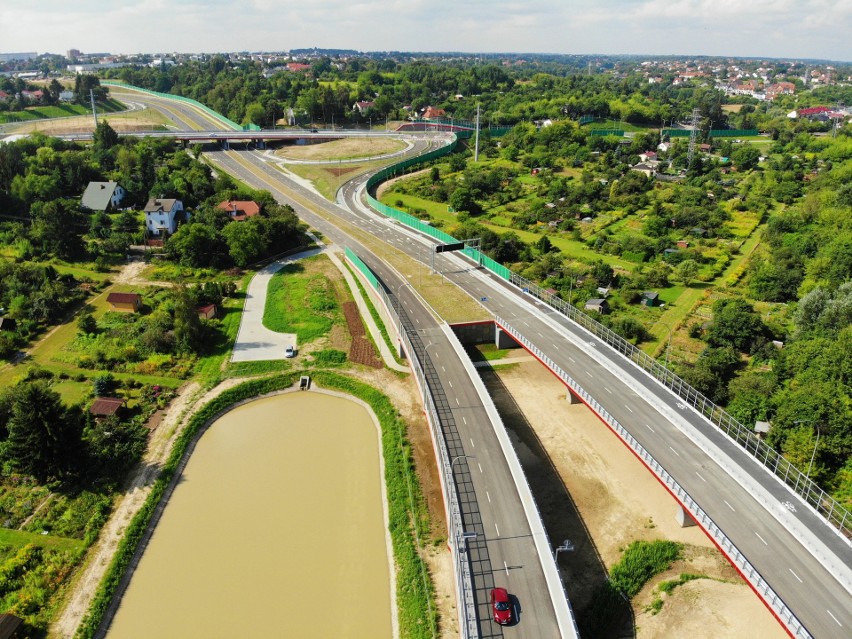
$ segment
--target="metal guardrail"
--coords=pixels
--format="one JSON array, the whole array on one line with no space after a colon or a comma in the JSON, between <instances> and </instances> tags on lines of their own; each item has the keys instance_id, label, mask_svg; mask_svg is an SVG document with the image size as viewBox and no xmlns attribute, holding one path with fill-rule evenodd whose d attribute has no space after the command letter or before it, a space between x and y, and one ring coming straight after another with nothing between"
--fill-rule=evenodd
<instances>
[{"instance_id":1,"label":"metal guardrail","mask_svg":"<svg viewBox=\"0 0 852 639\"><path fill-rule=\"evenodd\" d=\"M419 386L433 436L438 448L438 460L442 475L442 485L450 523L450 539L454 541L454 555L457 579L457 592L459 604L459 626L463 639L479 639L479 627L477 621L473 579L470 564L462 553L464 529L458 495L458 491L453 473L452 463L441 428L441 422L424 372L408 334L384 288L380 286L377 290L390 314L401 338Z\"/></svg>"},{"instance_id":2,"label":"metal guardrail","mask_svg":"<svg viewBox=\"0 0 852 639\"><path fill-rule=\"evenodd\" d=\"M631 434L590 395L542 351L533 344L521 333L500 317L496 317L495 322L546 365L578 396L603 419L657 477L710 536L771 609L778 619L782 622L794 637L810 638L811 635L780 597L712 519L678 483Z\"/></svg>"},{"instance_id":3,"label":"metal guardrail","mask_svg":"<svg viewBox=\"0 0 852 639\"><path fill-rule=\"evenodd\" d=\"M462 252L475 262L501 278L509 281L527 293L547 304L598 337L656 379L703 415L796 493L846 539L852 539L852 513L770 446L756 436L753 432L674 373L622 337L571 305L532 282L518 275L475 249L467 248ZM378 201L368 194L368 203L377 211L445 243L459 241L440 230L424 224L419 220ZM387 167L370 178L367 184L368 190L389 177L418 162L427 161L451 151L454 145Z\"/></svg>"},{"instance_id":4,"label":"metal guardrail","mask_svg":"<svg viewBox=\"0 0 852 639\"><path fill-rule=\"evenodd\" d=\"M845 537L852 537L852 517L847 509L824 491L773 448L728 413L652 357L614 332L563 300L522 277L513 273L510 281L524 291L559 311L606 343L652 376L714 424L754 458L799 495Z\"/></svg>"},{"instance_id":5,"label":"metal guardrail","mask_svg":"<svg viewBox=\"0 0 852 639\"><path fill-rule=\"evenodd\" d=\"M470 563L465 560L461 551L464 545L459 543L462 538L464 529L456 484L452 467L452 461L441 428L440 418L432 396L426 376L409 336L390 298L369 267L347 246L344 251L347 259L363 274L380 296L403 343L404 348L421 392L422 399L432 433L432 437L438 449L438 463L441 470L441 483L447 509L450 538L454 543L459 624L462 639L479 639L479 629L476 617L476 605L474 597L473 577L470 568Z\"/></svg>"}]
</instances>

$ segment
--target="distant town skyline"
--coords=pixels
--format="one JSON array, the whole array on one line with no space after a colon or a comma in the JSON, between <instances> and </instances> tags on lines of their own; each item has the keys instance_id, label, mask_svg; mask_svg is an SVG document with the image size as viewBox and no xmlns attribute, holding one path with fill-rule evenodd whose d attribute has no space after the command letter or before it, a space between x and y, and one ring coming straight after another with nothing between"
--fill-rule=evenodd
<instances>
[{"instance_id":1,"label":"distant town skyline","mask_svg":"<svg viewBox=\"0 0 852 639\"><path fill-rule=\"evenodd\" d=\"M362 3L343 0L315 0L303 3L257 0L240 3L223 0L114 0L107 5L98 0L58 1L5 0L0 7L0 46L4 52L30 51L63 54L70 49L118 54L149 53L208 53L242 51L277 51L315 47L371 51L589 54L688 55L852 61L852 0L549 0L528 3L517 0L392 0L382 3Z\"/></svg>"}]
</instances>

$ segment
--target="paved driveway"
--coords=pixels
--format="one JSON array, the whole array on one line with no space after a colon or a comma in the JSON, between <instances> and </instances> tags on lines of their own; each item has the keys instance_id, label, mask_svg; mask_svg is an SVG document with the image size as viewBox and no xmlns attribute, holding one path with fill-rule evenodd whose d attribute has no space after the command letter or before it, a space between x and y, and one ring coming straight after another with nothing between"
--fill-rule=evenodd
<instances>
[{"instance_id":1,"label":"paved driveway","mask_svg":"<svg viewBox=\"0 0 852 639\"><path fill-rule=\"evenodd\" d=\"M273 275L287 264L322 252L323 248L315 248L274 262L257 272L249 284L240 325L233 351L231 362L277 360L284 359L284 349L289 345L296 347L296 334L291 334L274 332L263 325L263 318L268 286Z\"/></svg>"}]
</instances>

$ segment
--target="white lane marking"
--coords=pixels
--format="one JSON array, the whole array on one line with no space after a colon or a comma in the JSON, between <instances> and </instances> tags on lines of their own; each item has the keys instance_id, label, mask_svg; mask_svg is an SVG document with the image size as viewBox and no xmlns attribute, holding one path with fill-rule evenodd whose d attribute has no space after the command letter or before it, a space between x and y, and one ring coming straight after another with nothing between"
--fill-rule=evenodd
<instances>
[{"instance_id":1,"label":"white lane marking","mask_svg":"<svg viewBox=\"0 0 852 639\"><path fill-rule=\"evenodd\" d=\"M457 404L457 406L461 407L460 406L460 403L458 398L456 396L455 400Z\"/></svg>"},{"instance_id":2,"label":"white lane marking","mask_svg":"<svg viewBox=\"0 0 852 639\"><path fill-rule=\"evenodd\" d=\"M474 442L472 438L470 438L470 441L472 448L475 448L475 446Z\"/></svg>"},{"instance_id":3,"label":"white lane marking","mask_svg":"<svg viewBox=\"0 0 852 639\"><path fill-rule=\"evenodd\" d=\"M496 522L495 523L495 529L498 537L500 537L499 527L498 526Z\"/></svg>"},{"instance_id":4,"label":"white lane marking","mask_svg":"<svg viewBox=\"0 0 852 639\"><path fill-rule=\"evenodd\" d=\"M799 576L791 569L789 569L789 570L794 577L801 583L803 583L803 582Z\"/></svg>"},{"instance_id":5,"label":"white lane marking","mask_svg":"<svg viewBox=\"0 0 852 639\"><path fill-rule=\"evenodd\" d=\"M537 332L538 336L543 338L544 337L542 333L541 332Z\"/></svg>"},{"instance_id":6,"label":"white lane marking","mask_svg":"<svg viewBox=\"0 0 852 639\"><path fill-rule=\"evenodd\" d=\"M573 357L569 356L568 358L572 363L576 363L576 362Z\"/></svg>"},{"instance_id":7,"label":"white lane marking","mask_svg":"<svg viewBox=\"0 0 852 639\"><path fill-rule=\"evenodd\" d=\"M490 493L487 491L486 490L486 495L489 503L491 503Z\"/></svg>"},{"instance_id":8,"label":"white lane marking","mask_svg":"<svg viewBox=\"0 0 852 639\"><path fill-rule=\"evenodd\" d=\"M588 371L586 371L587 376L593 379L595 377Z\"/></svg>"},{"instance_id":9,"label":"white lane marking","mask_svg":"<svg viewBox=\"0 0 852 639\"><path fill-rule=\"evenodd\" d=\"M523 320L523 324L528 327L530 326L528 322L524 321Z\"/></svg>"},{"instance_id":10,"label":"white lane marking","mask_svg":"<svg viewBox=\"0 0 852 639\"><path fill-rule=\"evenodd\" d=\"M630 408L630 406L629 405L625 405L625 408L631 413L635 412Z\"/></svg>"},{"instance_id":11,"label":"white lane marking","mask_svg":"<svg viewBox=\"0 0 852 639\"><path fill-rule=\"evenodd\" d=\"M768 546L768 544L762 537L759 533L755 532L756 535L764 544Z\"/></svg>"},{"instance_id":12,"label":"white lane marking","mask_svg":"<svg viewBox=\"0 0 852 639\"><path fill-rule=\"evenodd\" d=\"M506 561L504 561L504 566L507 577L509 576L509 572L508 567Z\"/></svg>"},{"instance_id":13,"label":"white lane marking","mask_svg":"<svg viewBox=\"0 0 852 639\"><path fill-rule=\"evenodd\" d=\"M448 383L451 388L453 387L453 385L451 381L452 380L448 380Z\"/></svg>"},{"instance_id":14,"label":"white lane marking","mask_svg":"<svg viewBox=\"0 0 852 639\"><path fill-rule=\"evenodd\" d=\"M610 394L612 394L612 392L608 387L604 387L605 390Z\"/></svg>"},{"instance_id":15,"label":"white lane marking","mask_svg":"<svg viewBox=\"0 0 852 639\"><path fill-rule=\"evenodd\" d=\"M467 425L467 422L465 417L463 416L462 418L465 425Z\"/></svg>"},{"instance_id":16,"label":"white lane marking","mask_svg":"<svg viewBox=\"0 0 852 639\"><path fill-rule=\"evenodd\" d=\"M670 446L669 445L670 450L678 456L680 456L680 455L675 449Z\"/></svg>"},{"instance_id":17,"label":"white lane marking","mask_svg":"<svg viewBox=\"0 0 852 639\"><path fill-rule=\"evenodd\" d=\"M842 625L836 617L832 614L830 610L826 610L826 611L831 617L838 625L838 626L843 627Z\"/></svg>"},{"instance_id":18,"label":"white lane marking","mask_svg":"<svg viewBox=\"0 0 852 639\"><path fill-rule=\"evenodd\" d=\"M443 372L446 372L446 370L444 366L441 366Z\"/></svg>"},{"instance_id":19,"label":"white lane marking","mask_svg":"<svg viewBox=\"0 0 852 639\"><path fill-rule=\"evenodd\" d=\"M555 345L552 345L552 346L555 350L559 350L559 347Z\"/></svg>"},{"instance_id":20,"label":"white lane marking","mask_svg":"<svg viewBox=\"0 0 852 639\"><path fill-rule=\"evenodd\" d=\"M706 479L699 473L696 470L696 474L702 481L706 483Z\"/></svg>"},{"instance_id":21,"label":"white lane marking","mask_svg":"<svg viewBox=\"0 0 852 639\"><path fill-rule=\"evenodd\" d=\"M481 464L478 463L478 466L480 473L483 473L483 470Z\"/></svg>"},{"instance_id":22,"label":"white lane marking","mask_svg":"<svg viewBox=\"0 0 852 639\"><path fill-rule=\"evenodd\" d=\"M646 424L644 425L650 430L652 431L650 432L655 432L655 431L650 425Z\"/></svg>"},{"instance_id":23,"label":"white lane marking","mask_svg":"<svg viewBox=\"0 0 852 639\"><path fill-rule=\"evenodd\" d=\"M736 512L736 511L732 505L728 502L725 500L722 501L734 512Z\"/></svg>"}]
</instances>

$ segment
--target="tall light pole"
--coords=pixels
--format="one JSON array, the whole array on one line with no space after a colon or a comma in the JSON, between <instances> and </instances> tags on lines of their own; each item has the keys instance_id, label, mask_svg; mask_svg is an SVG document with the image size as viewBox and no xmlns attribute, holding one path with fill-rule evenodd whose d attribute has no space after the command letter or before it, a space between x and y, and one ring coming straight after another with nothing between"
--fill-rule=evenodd
<instances>
[{"instance_id":1,"label":"tall light pole","mask_svg":"<svg viewBox=\"0 0 852 639\"><path fill-rule=\"evenodd\" d=\"M476 459L476 456L466 455L459 455L452 458L451 463L451 477L454 472L454 466L456 462L462 459Z\"/></svg>"},{"instance_id":2,"label":"tall light pole","mask_svg":"<svg viewBox=\"0 0 852 639\"><path fill-rule=\"evenodd\" d=\"M668 339L666 348L665 363L665 368L668 369L670 348L672 339L672 328L667 324L659 320L653 323L652 326L659 324L667 328L668 332Z\"/></svg>"},{"instance_id":3,"label":"tall light pole","mask_svg":"<svg viewBox=\"0 0 852 639\"><path fill-rule=\"evenodd\" d=\"M797 424L801 424L808 423L813 424L817 434L814 447L810 461L808 467L806 474L806 478L810 479L810 474L817 450L821 432L819 424L813 419L808 420L798 420L793 423Z\"/></svg>"}]
</instances>

